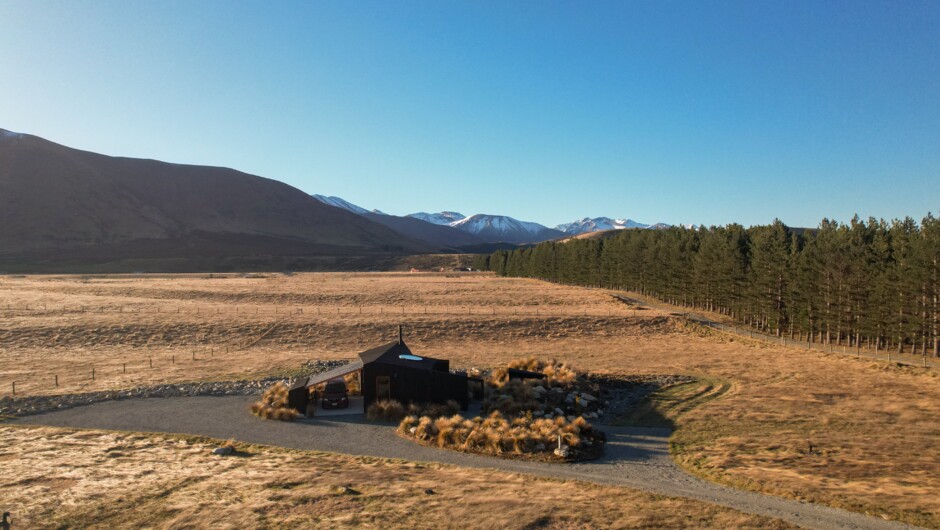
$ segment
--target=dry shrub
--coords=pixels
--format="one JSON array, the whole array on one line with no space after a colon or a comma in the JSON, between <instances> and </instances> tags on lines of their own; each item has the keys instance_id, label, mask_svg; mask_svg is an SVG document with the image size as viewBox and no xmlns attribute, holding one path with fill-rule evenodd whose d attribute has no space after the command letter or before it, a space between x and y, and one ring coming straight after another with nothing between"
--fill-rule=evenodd
<instances>
[{"instance_id":1,"label":"dry shrub","mask_svg":"<svg viewBox=\"0 0 940 530\"><path fill-rule=\"evenodd\" d=\"M424 403L426 404L413 403L409 404L407 414L420 417L425 416L434 418L444 416L452 416L456 414L460 411L460 404L453 400L447 400L444 404L434 403Z\"/></svg>"},{"instance_id":2,"label":"dry shrub","mask_svg":"<svg viewBox=\"0 0 940 530\"><path fill-rule=\"evenodd\" d=\"M513 416L531 411L539 405L534 388L541 381L531 380L516 380L508 380L500 386L494 388L483 402L482 407L484 412L499 411L507 415Z\"/></svg>"},{"instance_id":3,"label":"dry shrub","mask_svg":"<svg viewBox=\"0 0 940 530\"><path fill-rule=\"evenodd\" d=\"M511 360L505 368L500 367L493 370L488 381L492 386L501 387L510 381L508 369L517 369L540 373L544 374L549 385L565 386L575 382L579 376L579 372L567 364L559 362L554 359L547 362L533 356L526 358Z\"/></svg>"},{"instance_id":4,"label":"dry shrub","mask_svg":"<svg viewBox=\"0 0 940 530\"><path fill-rule=\"evenodd\" d=\"M344 380L346 385L348 394L351 395L361 395L361 384L359 376L359 371L344 375Z\"/></svg>"},{"instance_id":5,"label":"dry shrub","mask_svg":"<svg viewBox=\"0 0 940 530\"><path fill-rule=\"evenodd\" d=\"M274 419L282 421L292 421L300 414L297 410L288 407L288 388L286 384L282 382L277 382L272 386L265 390L258 402L253 403L250 407L251 412L255 415L267 419Z\"/></svg>"},{"instance_id":6,"label":"dry shrub","mask_svg":"<svg viewBox=\"0 0 940 530\"><path fill-rule=\"evenodd\" d=\"M400 422L406 413L405 408L401 403L396 400L379 400L374 402L368 407L367 414L367 418L371 420L378 420L392 422Z\"/></svg>"},{"instance_id":7,"label":"dry shrub","mask_svg":"<svg viewBox=\"0 0 940 530\"><path fill-rule=\"evenodd\" d=\"M551 419L524 417L509 419L497 410L486 416L467 419L459 415L434 418L409 415L402 420L397 431L401 435L414 438L427 444L473 452L497 455L507 453L519 455L540 453L551 455L559 436L566 445L573 448L579 447L596 434L590 424L582 416L571 421L563 417Z\"/></svg>"}]
</instances>

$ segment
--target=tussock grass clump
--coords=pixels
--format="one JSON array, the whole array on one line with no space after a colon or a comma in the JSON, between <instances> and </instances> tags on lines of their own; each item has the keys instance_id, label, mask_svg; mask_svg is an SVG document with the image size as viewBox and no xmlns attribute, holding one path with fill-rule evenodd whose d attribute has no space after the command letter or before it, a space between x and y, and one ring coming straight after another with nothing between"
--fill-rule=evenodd
<instances>
[{"instance_id":1,"label":"tussock grass clump","mask_svg":"<svg viewBox=\"0 0 940 530\"><path fill-rule=\"evenodd\" d=\"M366 413L369 420L377 420L391 422L396 422L400 421L405 417L406 411L405 407L397 400L379 400L372 403L368 408Z\"/></svg>"},{"instance_id":2,"label":"tussock grass clump","mask_svg":"<svg viewBox=\"0 0 940 530\"><path fill-rule=\"evenodd\" d=\"M253 403L250 407L252 414L267 419L271 419L283 421L293 421L300 414L297 410L288 407L288 388L286 384L282 382L277 382L272 386L265 390L258 402Z\"/></svg>"},{"instance_id":3,"label":"tussock grass clump","mask_svg":"<svg viewBox=\"0 0 940 530\"><path fill-rule=\"evenodd\" d=\"M589 453L588 448L601 446L604 436L581 417L570 420L564 417L533 419L530 415L509 419L497 410L488 415L471 419L457 415L435 418L410 415L403 419L397 431L400 435L413 438L428 445L470 452L497 455L507 454L537 456L541 458L562 459L552 453L560 435L563 444L581 451L570 451L568 459L581 458Z\"/></svg>"},{"instance_id":4,"label":"tussock grass clump","mask_svg":"<svg viewBox=\"0 0 940 530\"><path fill-rule=\"evenodd\" d=\"M453 400L447 400L444 404L432 403L418 404L420 403L412 403L408 405L407 414L420 417L425 416L433 418L444 416L452 416L456 414L460 411L460 404Z\"/></svg>"},{"instance_id":5,"label":"tussock grass clump","mask_svg":"<svg viewBox=\"0 0 940 530\"><path fill-rule=\"evenodd\" d=\"M487 398L483 401L482 408L483 412L499 411L506 415L513 416L526 413L540 406L534 388L542 382L535 380L517 380L508 380L499 387L493 387Z\"/></svg>"},{"instance_id":6,"label":"tussock grass clump","mask_svg":"<svg viewBox=\"0 0 940 530\"><path fill-rule=\"evenodd\" d=\"M516 369L542 373L549 385L560 386L570 385L579 378L580 373L568 364L556 360L544 361L532 356L527 358L515 359L509 362L505 368L501 367L493 370L490 376L489 382L492 386L500 387L509 382L509 374L508 369Z\"/></svg>"},{"instance_id":7,"label":"tussock grass clump","mask_svg":"<svg viewBox=\"0 0 940 530\"><path fill-rule=\"evenodd\" d=\"M367 411L367 417L372 420L381 420L393 422L400 422L405 416L437 418L444 416L452 416L458 413L460 409L460 404L453 400L449 400L443 404L435 403L410 403L406 407L396 400L381 400L373 403Z\"/></svg>"}]
</instances>

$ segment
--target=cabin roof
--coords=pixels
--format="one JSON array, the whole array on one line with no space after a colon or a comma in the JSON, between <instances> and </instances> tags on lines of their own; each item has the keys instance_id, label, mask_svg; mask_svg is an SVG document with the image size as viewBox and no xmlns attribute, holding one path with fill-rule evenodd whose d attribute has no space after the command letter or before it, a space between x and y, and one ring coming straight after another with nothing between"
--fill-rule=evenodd
<instances>
[{"instance_id":1,"label":"cabin roof","mask_svg":"<svg viewBox=\"0 0 940 530\"><path fill-rule=\"evenodd\" d=\"M449 361L428 357L420 356L413 354L406 344L402 341L397 341L359 353L363 365L375 362L402 366L412 368L418 368L432 370Z\"/></svg>"}]
</instances>

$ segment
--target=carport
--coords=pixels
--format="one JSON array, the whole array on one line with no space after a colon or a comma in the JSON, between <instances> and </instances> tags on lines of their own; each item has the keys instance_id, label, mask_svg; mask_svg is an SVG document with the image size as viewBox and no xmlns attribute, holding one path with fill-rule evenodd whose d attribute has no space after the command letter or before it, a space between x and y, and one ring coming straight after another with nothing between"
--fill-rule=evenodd
<instances>
[{"instance_id":1,"label":"carport","mask_svg":"<svg viewBox=\"0 0 940 530\"><path fill-rule=\"evenodd\" d=\"M362 382L362 373L363 363L361 359L306 378L300 378L294 382L288 393L288 405L303 414L308 415L308 407L315 405L316 409L312 411L314 417L359 414L363 414L365 410L363 395L349 395L349 407L345 409L324 409L319 398L314 405L310 400L311 391L323 386L329 381L335 379L342 379L351 374L357 374L358 380Z\"/></svg>"}]
</instances>

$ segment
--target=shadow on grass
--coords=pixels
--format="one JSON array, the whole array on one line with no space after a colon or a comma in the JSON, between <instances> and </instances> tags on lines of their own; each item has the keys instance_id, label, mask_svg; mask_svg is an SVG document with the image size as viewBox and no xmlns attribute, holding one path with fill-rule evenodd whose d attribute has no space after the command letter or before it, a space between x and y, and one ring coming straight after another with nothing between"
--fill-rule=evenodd
<instances>
[{"instance_id":1,"label":"shadow on grass","mask_svg":"<svg viewBox=\"0 0 940 530\"><path fill-rule=\"evenodd\" d=\"M728 382L712 378L700 377L693 381L669 386L657 390L652 393L633 410L617 418L612 424L619 426L656 427L675 429L677 420L683 415L700 406L727 393L731 386Z\"/></svg>"}]
</instances>

